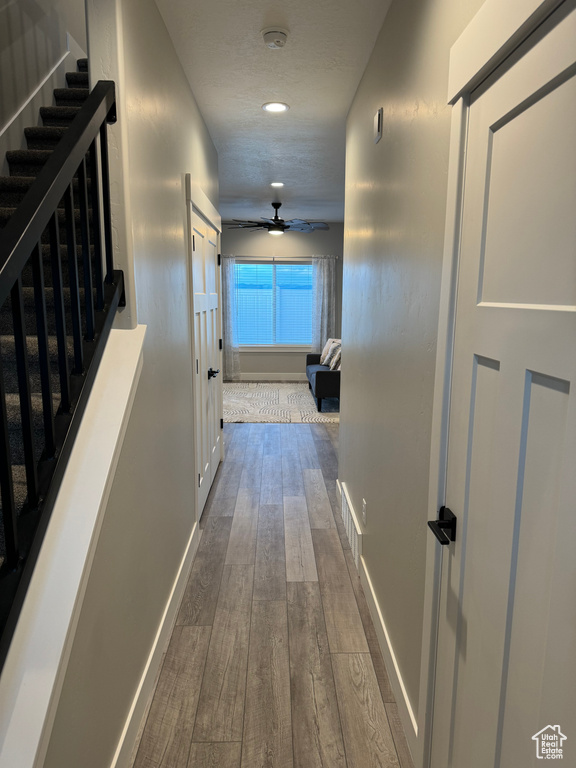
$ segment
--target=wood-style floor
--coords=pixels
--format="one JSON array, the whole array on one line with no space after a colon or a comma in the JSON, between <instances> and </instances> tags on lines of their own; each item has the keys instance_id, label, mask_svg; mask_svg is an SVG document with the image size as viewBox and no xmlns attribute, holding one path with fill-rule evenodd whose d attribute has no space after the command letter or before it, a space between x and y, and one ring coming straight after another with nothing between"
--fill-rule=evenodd
<instances>
[{"instance_id":1,"label":"wood-style floor","mask_svg":"<svg viewBox=\"0 0 576 768\"><path fill-rule=\"evenodd\" d=\"M202 520L203 534L134 760L134 768L413 768L363 592L341 521L336 498L338 424L226 424L225 429L225 459L218 472Z\"/></svg>"}]
</instances>

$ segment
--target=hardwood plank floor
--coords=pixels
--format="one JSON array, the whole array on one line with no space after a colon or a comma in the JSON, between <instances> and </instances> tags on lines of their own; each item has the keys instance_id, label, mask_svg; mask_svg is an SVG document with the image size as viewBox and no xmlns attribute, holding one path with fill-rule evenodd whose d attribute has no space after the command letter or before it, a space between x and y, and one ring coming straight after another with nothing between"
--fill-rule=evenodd
<instances>
[{"instance_id":1,"label":"hardwood plank floor","mask_svg":"<svg viewBox=\"0 0 576 768\"><path fill-rule=\"evenodd\" d=\"M288 633L286 609L286 600L278 601L261 601L253 603L249 660L248 669L242 755L242 768L252 768L256 766L280 768L293 768L290 693L290 678L288 648Z\"/></svg>"},{"instance_id":2,"label":"hardwood plank floor","mask_svg":"<svg viewBox=\"0 0 576 768\"><path fill-rule=\"evenodd\" d=\"M244 713L244 705L253 579L253 566L246 565L224 566L222 581L205 668L194 731L194 741L241 741Z\"/></svg>"},{"instance_id":3,"label":"hardwood plank floor","mask_svg":"<svg viewBox=\"0 0 576 768\"><path fill-rule=\"evenodd\" d=\"M259 491L248 488L239 488L226 556L225 565L253 565L255 561L259 502Z\"/></svg>"},{"instance_id":4,"label":"hardwood plank floor","mask_svg":"<svg viewBox=\"0 0 576 768\"><path fill-rule=\"evenodd\" d=\"M147 717L131 768L413 768L410 755L366 601L341 520L336 496L338 424L226 424L224 429L225 459L218 471L201 520L202 536Z\"/></svg>"},{"instance_id":5,"label":"hardwood plank floor","mask_svg":"<svg viewBox=\"0 0 576 768\"><path fill-rule=\"evenodd\" d=\"M336 527L330 501L327 492L322 472L320 469L303 469L302 471L307 505L310 522L310 527L319 529Z\"/></svg>"},{"instance_id":6,"label":"hardwood plank floor","mask_svg":"<svg viewBox=\"0 0 576 768\"><path fill-rule=\"evenodd\" d=\"M332 660L346 753L349 766L362 766L362 768L399 768L399 763L390 728L369 654L334 654Z\"/></svg>"},{"instance_id":7,"label":"hardwood plank floor","mask_svg":"<svg viewBox=\"0 0 576 768\"><path fill-rule=\"evenodd\" d=\"M164 662L134 765L134 768L170 768L175 765L187 765L188 755L201 680L210 637L210 627L187 627L181 626L175 628Z\"/></svg>"},{"instance_id":8,"label":"hardwood plank floor","mask_svg":"<svg viewBox=\"0 0 576 768\"><path fill-rule=\"evenodd\" d=\"M286 599L286 568L283 507L279 505L261 505L259 510L253 600L277 600Z\"/></svg>"},{"instance_id":9,"label":"hardwood plank floor","mask_svg":"<svg viewBox=\"0 0 576 768\"><path fill-rule=\"evenodd\" d=\"M317 572L307 507L305 497L295 496L284 496L284 516L286 563L286 578L288 582L295 581L318 581Z\"/></svg>"},{"instance_id":10,"label":"hardwood plank floor","mask_svg":"<svg viewBox=\"0 0 576 768\"><path fill-rule=\"evenodd\" d=\"M198 625L211 626L214 618L224 563L229 540L232 523L232 517L214 517L207 520L177 618L177 625Z\"/></svg>"},{"instance_id":11,"label":"hardwood plank floor","mask_svg":"<svg viewBox=\"0 0 576 768\"><path fill-rule=\"evenodd\" d=\"M337 530L313 530L312 534L329 642L331 653L361 653L369 651L357 604Z\"/></svg>"},{"instance_id":12,"label":"hardwood plank floor","mask_svg":"<svg viewBox=\"0 0 576 768\"><path fill-rule=\"evenodd\" d=\"M315 582L288 583L288 618L289 624L292 713L294 741L294 768L346 768L346 763L331 662L319 586Z\"/></svg>"}]
</instances>

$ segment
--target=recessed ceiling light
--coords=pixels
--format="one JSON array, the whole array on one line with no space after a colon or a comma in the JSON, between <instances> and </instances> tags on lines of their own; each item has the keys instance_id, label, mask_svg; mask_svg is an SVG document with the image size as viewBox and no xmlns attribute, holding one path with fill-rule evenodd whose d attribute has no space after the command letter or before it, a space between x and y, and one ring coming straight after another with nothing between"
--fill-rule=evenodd
<instances>
[{"instance_id":1,"label":"recessed ceiling light","mask_svg":"<svg viewBox=\"0 0 576 768\"><path fill-rule=\"evenodd\" d=\"M271 185L273 187L283 187L284 185L284 183L282 182L272 182Z\"/></svg>"},{"instance_id":2,"label":"recessed ceiling light","mask_svg":"<svg viewBox=\"0 0 576 768\"><path fill-rule=\"evenodd\" d=\"M279 102L269 102L262 105L262 109L268 112L273 112L278 113L286 111L289 109L289 105Z\"/></svg>"}]
</instances>

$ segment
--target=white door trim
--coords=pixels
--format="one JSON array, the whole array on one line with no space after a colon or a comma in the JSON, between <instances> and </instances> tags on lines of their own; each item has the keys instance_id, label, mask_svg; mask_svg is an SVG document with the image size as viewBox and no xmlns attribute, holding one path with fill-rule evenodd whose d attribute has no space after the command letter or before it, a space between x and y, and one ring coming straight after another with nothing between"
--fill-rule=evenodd
<instances>
[{"instance_id":1,"label":"white door trim","mask_svg":"<svg viewBox=\"0 0 576 768\"><path fill-rule=\"evenodd\" d=\"M565 0L494 0L486 1L451 48L450 57L448 95L448 103L454 103L463 94L469 93L474 87L492 71L549 15Z\"/></svg>"},{"instance_id":2,"label":"white door trim","mask_svg":"<svg viewBox=\"0 0 576 768\"><path fill-rule=\"evenodd\" d=\"M460 253L462 190L466 159L465 152L468 117L469 93L485 78L565 0L487 0L451 49L449 76L448 102L453 104L452 111L444 247L439 317L431 441L428 519L436 519L438 508L445 502L446 462L457 282ZM418 738L413 757L416 768L429 768L433 722L434 678L435 670L439 591L442 556L434 536L429 536L427 545L426 576L421 664L422 671L418 707Z\"/></svg>"},{"instance_id":3,"label":"white door trim","mask_svg":"<svg viewBox=\"0 0 576 768\"><path fill-rule=\"evenodd\" d=\"M196 357L194 327L194 314L195 308L194 301L192 267L192 252L193 248L192 237L192 212L196 213L215 229L219 239L222 231L221 215L198 184L194 182L190 173L185 173L184 178L184 186L186 211L185 216L187 259L188 303L189 307L189 330L191 349L191 382L190 393L192 413L196 414L195 405L195 396L196 376L195 363ZM199 522L202 511L200 507L198 486L195 481L194 506L197 522ZM194 453L194 467L196 467L199 449L196 429L194 429L193 449ZM218 386L219 398L219 411L222 415L222 381L220 377ZM221 289L220 276L217 274L217 284L218 292L221 298ZM220 441L221 459L223 458L222 451L222 441ZM219 312L221 313L221 301L219 301ZM221 314L219 322L221 327Z\"/></svg>"}]
</instances>

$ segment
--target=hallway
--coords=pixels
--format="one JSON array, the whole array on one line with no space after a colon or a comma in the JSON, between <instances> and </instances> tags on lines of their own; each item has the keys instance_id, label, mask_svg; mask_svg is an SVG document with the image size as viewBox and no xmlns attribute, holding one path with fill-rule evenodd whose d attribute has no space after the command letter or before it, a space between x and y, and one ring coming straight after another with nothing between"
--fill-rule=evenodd
<instances>
[{"instance_id":1,"label":"hallway","mask_svg":"<svg viewBox=\"0 0 576 768\"><path fill-rule=\"evenodd\" d=\"M338 424L225 424L225 460L219 469L202 518L203 534L135 755L135 768L413 768L376 636L341 520L336 497Z\"/></svg>"}]
</instances>

